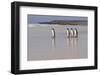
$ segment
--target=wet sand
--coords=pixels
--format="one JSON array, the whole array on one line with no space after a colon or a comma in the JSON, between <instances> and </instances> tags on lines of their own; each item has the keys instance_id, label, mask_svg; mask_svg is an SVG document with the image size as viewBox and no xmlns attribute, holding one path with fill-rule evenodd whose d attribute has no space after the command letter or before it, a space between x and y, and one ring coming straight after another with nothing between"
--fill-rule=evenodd
<instances>
[{"instance_id":1,"label":"wet sand","mask_svg":"<svg viewBox=\"0 0 100 76\"><path fill-rule=\"evenodd\" d=\"M27 59L30 61L37 60L49 60L64 59L76 59L87 58L88 56L87 43L88 45L87 41L88 43L87 38L87 26L80 26L79 33L79 34L78 38L67 38L65 32L64 28L62 27L55 28L56 33L56 37L54 38L52 38L51 33L51 29L46 27L47 28L43 27L44 28L37 27L33 28L35 27L28 27L28 44L27 48L28 46L27 57L28 55Z\"/></svg>"}]
</instances>

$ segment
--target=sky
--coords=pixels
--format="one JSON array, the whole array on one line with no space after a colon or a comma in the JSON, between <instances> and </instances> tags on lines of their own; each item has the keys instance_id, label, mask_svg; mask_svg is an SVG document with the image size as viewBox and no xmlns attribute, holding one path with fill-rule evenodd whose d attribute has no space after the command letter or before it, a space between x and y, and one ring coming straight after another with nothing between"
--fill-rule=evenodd
<instances>
[{"instance_id":1,"label":"sky","mask_svg":"<svg viewBox=\"0 0 100 76\"><path fill-rule=\"evenodd\" d=\"M87 20L88 18L87 17L73 16L60 16L46 15L28 15L27 20L28 18L28 24L36 23L43 22L48 22L54 20Z\"/></svg>"}]
</instances>

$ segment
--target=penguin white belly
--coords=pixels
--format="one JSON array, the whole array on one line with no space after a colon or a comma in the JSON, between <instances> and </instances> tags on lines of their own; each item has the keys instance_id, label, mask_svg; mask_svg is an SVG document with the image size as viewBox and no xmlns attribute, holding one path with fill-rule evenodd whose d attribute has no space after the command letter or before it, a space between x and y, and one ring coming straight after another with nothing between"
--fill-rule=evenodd
<instances>
[{"instance_id":1,"label":"penguin white belly","mask_svg":"<svg viewBox=\"0 0 100 76\"><path fill-rule=\"evenodd\" d=\"M69 37L69 30L67 30L66 33L67 33L67 37Z\"/></svg>"},{"instance_id":2,"label":"penguin white belly","mask_svg":"<svg viewBox=\"0 0 100 76\"><path fill-rule=\"evenodd\" d=\"M70 30L70 34L72 38L73 35L73 30Z\"/></svg>"},{"instance_id":3,"label":"penguin white belly","mask_svg":"<svg viewBox=\"0 0 100 76\"><path fill-rule=\"evenodd\" d=\"M74 31L74 37L78 36L77 35L77 33L75 29Z\"/></svg>"},{"instance_id":4,"label":"penguin white belly","mask_svg":"<svg viewBox=\"0 0 100 76\"><path fill-rule=\"evenodd\" d=\"M52 35L54 38L54 31L52 29Z\"/></svg>"}]
</instances>

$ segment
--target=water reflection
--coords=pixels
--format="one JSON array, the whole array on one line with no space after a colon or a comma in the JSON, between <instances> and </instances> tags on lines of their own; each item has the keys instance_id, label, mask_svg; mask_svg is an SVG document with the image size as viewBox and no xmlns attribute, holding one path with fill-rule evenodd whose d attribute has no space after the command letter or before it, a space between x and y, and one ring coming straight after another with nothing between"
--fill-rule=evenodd
<instances>
[{"instance_id":1,"label":"water reflection","mask_svg":"<svg viewBox=\"0 0 100 76\"><path fill-rule=\"evenodd\" d=\"M51 37L52 45L53 48L56 48L56 42L55 37Z\"/></svg>"},{"instance_id":2,"label":"water reflection","mask_svg":"<svg viewBox=\"0 0 100 76\"><path fill-rule=\"evenodd\" d=\"M72 38L65 37L66 44L67 46L65 47L73 48L78 46L78 38L74 38L70 37ZM52 47L52 48L56 48L56 38L55 37L51 37Z\"/></svg>"},{"instance_id":3,"label":"water reflection","mask_svg":"<svg viewBox=\"0 0 100 76\"><path fill-rule=\"evenodd\" d=\"M51 30L53 29L49 28L39 28L41 27L34 28L30 27L32 28L28 28L28 60L48 60L63 59L74 59L87 58L88 56L88 42L87 44L88 40L87 42L88 39L87 35L88 33L87 26L80 26L80 30L78 30L78 37L71 37L67 37L67 33L66 35L67 32L69 35L70 36L70 34L68 32L64 27L59 27L55 28L54 26L55 34L55 35L53 34L52 36L52 32ZM66 27L69 28L76 28L74 27ZM75 34L74 36L76 36ZM76 35L76 32L75 33ZM53 37L54 36L56 37Z\"/></svg>"},{"instance_id":4,"label":"water reflection","mask_svg":"<svg viewBox=\"0 0 100 76\"><path fill-rule=\"evenodd\" d=\"M78 38L71 38L65 37L67 45L67 47L72 48L77 47L78 43Z\"/></svg>"}]
</instances>

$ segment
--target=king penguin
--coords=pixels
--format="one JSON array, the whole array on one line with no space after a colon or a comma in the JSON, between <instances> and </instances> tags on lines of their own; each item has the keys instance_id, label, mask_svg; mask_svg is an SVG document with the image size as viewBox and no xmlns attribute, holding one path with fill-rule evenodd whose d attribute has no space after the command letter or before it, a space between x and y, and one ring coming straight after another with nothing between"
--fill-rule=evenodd
<instances>
[{"instance_id":1,"label":"king penguin","mask_svg":"<svg viewBox=\"0 0 100 76\"><path fill-rule=\"evenodd\" d=\"M70 29L68 28L66 28L66 32L68 39L70 36Z\"/></svg>"},{"instance_id":2,"label":"king penguin","mask_svg":"<svg viewBox=\"0 0 100 76\"><path fill-rule=\"evenodd\" d=\"M78 29L76 27L74 30L74 37L78 37Z\"/></svg>"},{"instance_id":3,"label":"king penguin","mask_svg":"<svg viewBox=\"0 0 100 76\"><path fill-rule=\"evenodd\" d=\"M53 27L51 31L52 33L52 38L55 38L55 29Z\"/></svg>"},{"instance_id":4,"label":"king penguin","mask_svg":"<svg viewBox=\"0 0 100 76\"><path fill-rule=\"evenodd\" d=\"M70 37L73 37L74 36L74 32L73 28L70 28Z\"/></svg>"}]
</instances>

